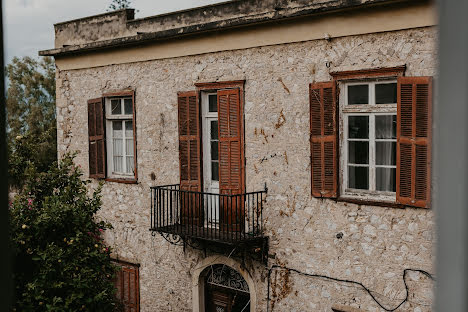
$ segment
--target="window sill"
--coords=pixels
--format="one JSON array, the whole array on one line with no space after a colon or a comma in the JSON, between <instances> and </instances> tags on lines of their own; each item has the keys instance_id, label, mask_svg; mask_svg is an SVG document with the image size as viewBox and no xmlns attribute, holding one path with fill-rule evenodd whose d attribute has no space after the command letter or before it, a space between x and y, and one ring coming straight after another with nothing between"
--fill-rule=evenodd
<instances>
[{"instance_id":1,"label":"window sill","mask_svg":"<svg viewBox=\"0 0 468 312\"><path fill-rule=\"evenodd\" d=\"M111 182L127 184L138 184L138 181L136 179L132 178L106 178L105 181L107 182Z\"/></svg>"},{"instance_id":2,"label":"window sill","mask_svg":"<svg viewBox=\"0 0 468 312\"><path fill-rule=\"evenodd\" d=\"M343 195L337 198L338 203L339 202L344 202L356 204L360 205L377 206L391 208L405 208L406 206L402 204L400 204L394 201L372 199L357 198Z\"/></svg>"}]
</instances>

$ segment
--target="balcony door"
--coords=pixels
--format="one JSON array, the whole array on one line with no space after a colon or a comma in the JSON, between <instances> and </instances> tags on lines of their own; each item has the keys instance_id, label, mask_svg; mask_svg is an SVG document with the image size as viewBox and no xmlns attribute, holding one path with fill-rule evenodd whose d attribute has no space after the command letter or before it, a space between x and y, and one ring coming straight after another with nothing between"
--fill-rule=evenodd
<instances>
[{"instance_id":1,"label":"balcony door","mask_svg":"<svg viewBox=\"0 0 468 312\"><path fill-rule=\"evenodd\" d=\"M203 153L203 168L204 192L208 193L219 194L219 157L218 114L217 93L203 92L201 94L202 120L202 131ZM217 196L206 195L204 199L205 213L205 220L209 223L208 226L212 226L218 224L220 215L219 210L219 201Z\"/></svg>"}]
</instances>

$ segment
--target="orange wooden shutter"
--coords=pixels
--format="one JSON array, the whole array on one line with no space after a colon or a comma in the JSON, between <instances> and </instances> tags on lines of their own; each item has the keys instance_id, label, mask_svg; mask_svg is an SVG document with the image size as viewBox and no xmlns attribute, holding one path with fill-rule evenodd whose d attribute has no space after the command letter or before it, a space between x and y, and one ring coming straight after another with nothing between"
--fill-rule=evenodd
<instances>
[{"instance_id":1,"label":"orange wooden shutter","mask_svg":"<svg viewBox=\"0 0 468 312\"><path fill-rule=\"evenodd\" d=\"M202 175L201 170L202 166L201 159L201 141L200 139L201 133L199 107L197 99L197 95L195 91L189 92L180 92L178 95L178 113L179 135L179 151L180 173L180 189L184 191L192 191L201 192L201 179ZM181 222L185 224L199 224L202 220L202 214L200 202L202 198L199 194L190 193L184 193L181 197Z\"/></svg>"},{"instance_id":2,"label":"orange wooden shutter","mask_svg":"<svg viewBox=\"0 0 468 312\"><path fill-rule=\"evenodd\" d=\"M335 82L323 82L310 85L310 133L311 155L311 175L312 195L316 197L327 197L332 198L337 196L337 140L336 117L335 92Z\"/></svg>"},{"instance_id":3,"label":"orange wooden shutter","mask_svg":"<svg viewBox=\"0 0 468 312\"><path fill-rule=\"evenodd\" d=\"M225 194L229 195L242 194L244 190L244 185L243 170L244 158L242 118L242 109L239 89L227 89L217 91L218 104L219 154L219 180L220 194ZM221 204L221 223L228 224L235 230L239 230L243 222L244 209L242 197L222 197Z\"/></svg>"},{"instance_id":4,"label":"orange wooden shutter","mask_svg":"<svg viewBox=\"0 0 468 312\"><path fill-rule=\"evenodd\" d=\"M119 262L115 264L121 268L116 274L115 285L117 289L116 295L118 300L122 303L125 312L139 312L139 271L138 266Z\"/></svg>"},{"instance_id":5,"label":"orange wooden shutter","mask_svg":"<svg viewBox=\"0 0 468 312\"><path fill-rule=\"evenodd\" d=\"M102 98L98 98L96 99L88 100L88 126L89 148L89 176L92 178L105 178L106 174L106 159L105 136L105 117L104 102Z\"/></svg>"},{"instance_id":6,"label":"orange wooden shutter","mask_svg":"<svg viewBox=\"0 0 468 312\"><path fill-rule=\"evenodd\" d=\"M431 134L432 87L432 77L398 77L398 105L397 128L397 201L402 204L418 207L428 208L430 203L431 167L431 150L430 146Z\"/></svg>"}]
</instances>

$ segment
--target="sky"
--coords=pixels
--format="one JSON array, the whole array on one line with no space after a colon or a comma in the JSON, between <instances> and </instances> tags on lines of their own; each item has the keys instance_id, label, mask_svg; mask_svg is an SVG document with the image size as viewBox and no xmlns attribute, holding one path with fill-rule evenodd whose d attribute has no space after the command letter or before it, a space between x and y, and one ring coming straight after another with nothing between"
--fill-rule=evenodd
<instances>
[{"instance_id":1,"label":"sky","mask_svg":"<svg viewBox=\"0 0 468 312\"><path fill-rule=\"evenodd\" d=\"M37 57L39 50L49 49L54 47L54 31L53 24L55 23L107 12L106 11L112 0L3 0L4 43L5 55L5 63L8 64L15 55L19 57L26 56ZM135 17L138 18L149 16L190 8L227 1L225 0L131 0L132 7L138 10Z\"/></svg>"}]
</instances>

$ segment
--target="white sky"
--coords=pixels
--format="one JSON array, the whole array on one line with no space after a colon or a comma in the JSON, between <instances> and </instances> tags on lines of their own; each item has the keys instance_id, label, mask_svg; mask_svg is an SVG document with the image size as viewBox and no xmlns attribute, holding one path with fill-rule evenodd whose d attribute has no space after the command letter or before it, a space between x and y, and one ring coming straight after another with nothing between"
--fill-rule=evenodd
<instances>
[{"instance_id":1,"label":"white sky","mask_svg":"<svg viewBox=\"0 0 468 312\"><path fill-rule=\"evenodd\" d=\"M3 0L3 6L4 39L5 59L5 64L8 64L14 56L30 56L37 57L38 51L53 48L54 34L53 24L55 23L102 13L106 12L111 0ZM132 7L140 11L136 13L136 18L144 17L184 9L226 1L227 0L131 0Z\"/></svg>"}]
</instances>

